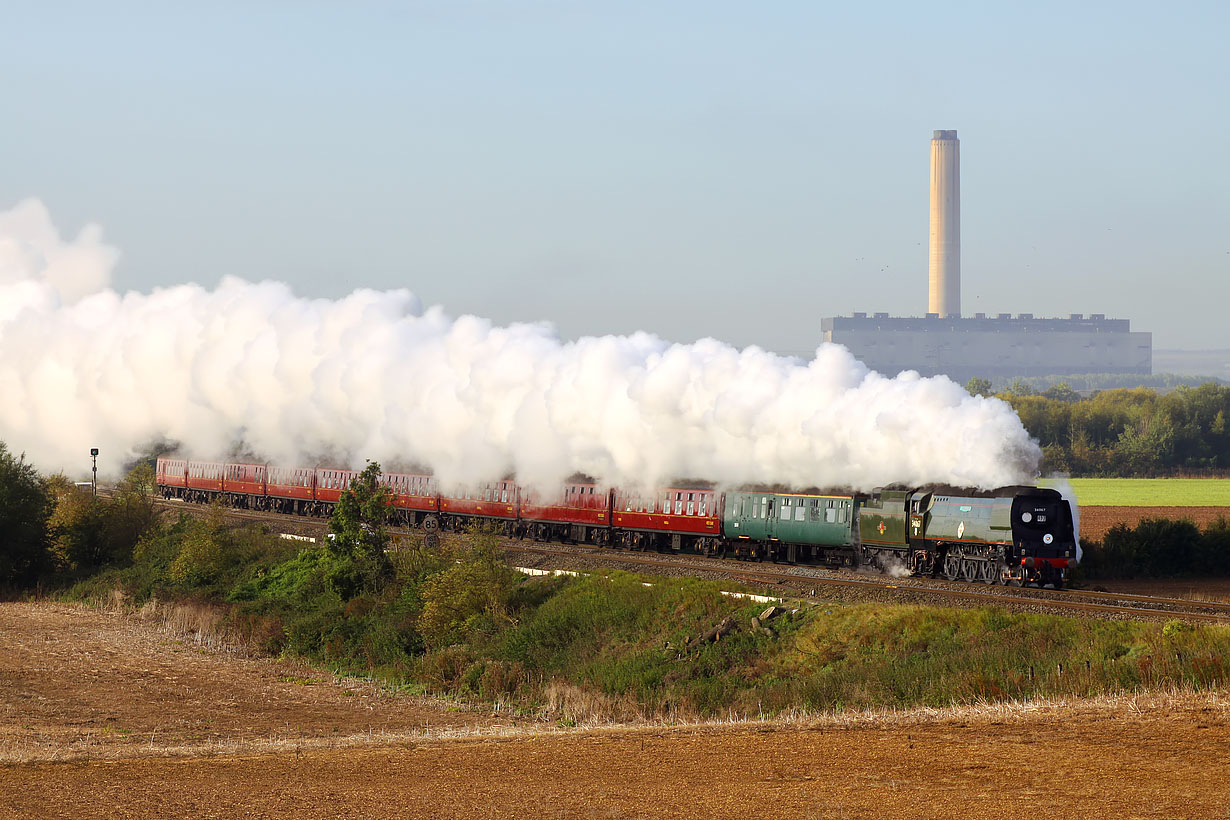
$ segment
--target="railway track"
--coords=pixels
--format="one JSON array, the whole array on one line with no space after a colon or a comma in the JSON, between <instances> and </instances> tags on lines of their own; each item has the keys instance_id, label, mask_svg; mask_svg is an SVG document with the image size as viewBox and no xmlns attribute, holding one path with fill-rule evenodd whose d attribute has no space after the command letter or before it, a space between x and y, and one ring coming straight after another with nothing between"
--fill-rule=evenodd
<instances>
[{"instance_id":1,"label":"railway track","mask_svg":"<svg viewBox=\"0 0 1230 820\"><path fill-rule=\"evenodd\" d=\"M877 597L926 602L935 599L970 606L1001 606L1013 609L1106 618L1156 619L1179 619L1197 622L1230 624L1230 603L1199 601L1158 596L1073 589L1058 590L991 586L916 577L895 578L805 565L757 564L685 554L671 555L586 546L502 539L502 546L507 555L524 554L563 564L579 562L622 568L632 568L652 574L680 574L727 578L745 585L762 588L767 594L804 599L815 597L820 589L870 591ZM222 509L229 519L267 522L293 534L312 534L321 539L328 530L328 521L259 511ZM209 515L211 508L175 501L157 500L161 507L197 515ZM390 527L390 533L404 537L414 534L408 530ZM578 569L575 565L554 568Z\"/></svg>"},{"instance_id":2,"label":"railway track","mask_svg":"<svg viewBox=\"0 0 1230 820\"><path fill-rule=\"evenodd\" d=\"M891 578L864 575L846 570L836 571L813 567L780 565L745 565L727 560L687 556L659 556L596 548L514 544L507 548L512 552L580 556L618 563L652 568L710 572L752 585L759 585L804 598L812 597L816 589L824 587L860 588L905 596L922 595L964 601L976 606L1002 606L1019 609L1075 612L1104 617L1159 619L1182 619L1212 623L1230 623L1230 604L1151 596L1075 590L1046 590L980 586L923 578Z\"/></svg>"}]
</instances>

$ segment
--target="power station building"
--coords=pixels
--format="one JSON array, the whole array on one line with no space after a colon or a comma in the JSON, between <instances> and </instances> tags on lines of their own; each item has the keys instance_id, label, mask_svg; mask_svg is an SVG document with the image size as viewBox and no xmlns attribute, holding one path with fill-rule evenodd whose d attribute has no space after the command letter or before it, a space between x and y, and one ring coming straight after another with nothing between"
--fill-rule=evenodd
<instances>
[{"instance_id":1,"label":"power station building","mask_svg":"<svg viewBox=\"0 0 1230 820\"><path fill-rule=\"evenodd\" d=\"M889 375L912 369L925 376L944 374L962 383L976 376L993 380L1058 375L1094 374L1150 374L1152 370L1151 332L1131 332L1129 320L1075 314L1065 319L1034 318L1031 314L941 318L933 314L923 318L894 318L884 314L856 313L852 316L822 319L823 340L844 345L871 369Z\"/></svg>"},{"instance_id":2,"label":"power station building","mask_svg":"<svg viewBox=\"0 0 1230 820\"><path fill-rule=\"evenodd\" d=\"M1074 314L1065 319L1036 318L1031 314L962 317L960 299L960 155L956 130L935 131L931 142L930 219L928 312L924 318L889 317L885 312L822 319L823 341L844 345L871 369L890 375L909 369L926 376L943 374L962 382L974 377L997 379L1100 373L1146 375L1152 373L1152 340L1150 332L1132 332L1129 320Z\"/></svg>"}]
</instances>

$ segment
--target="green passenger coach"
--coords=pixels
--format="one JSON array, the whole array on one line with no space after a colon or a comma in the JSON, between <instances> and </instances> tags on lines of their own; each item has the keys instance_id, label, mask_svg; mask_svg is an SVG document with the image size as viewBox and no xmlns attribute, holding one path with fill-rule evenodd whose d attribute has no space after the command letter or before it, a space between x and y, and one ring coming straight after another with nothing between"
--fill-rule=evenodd
<instances>
[{"instance_id":1,"label":"green passenger coach","mask_svg":"<svg viewBox=\"0 0 1230 820\"><path fill-rule=\"evenodd\" d=\"M852 563L853 528L857 517L857 498L852 495L805 494L762 491L733 491L726 494L723 522L723 531L737 556L793 562L799 561L848 565Z\"/></svg>"}]
</instances>

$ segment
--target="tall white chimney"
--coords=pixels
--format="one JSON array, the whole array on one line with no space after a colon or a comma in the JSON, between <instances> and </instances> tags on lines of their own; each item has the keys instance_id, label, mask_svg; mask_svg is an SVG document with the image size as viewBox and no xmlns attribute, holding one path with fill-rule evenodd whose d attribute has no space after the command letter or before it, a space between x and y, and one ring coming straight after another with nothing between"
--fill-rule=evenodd
<instances>
[{"instance_id":1,"label":"tall white chimney","mask_svg":"<svg viewBox=\"0 0 1230 820\"><path fill-rule=\"evenodd\" d=\"M931 144L929 274L928 312L937 314L942 318L960 315L960 167L959 142L956 130L935 130Z\"/></svg>"}]
</instances>

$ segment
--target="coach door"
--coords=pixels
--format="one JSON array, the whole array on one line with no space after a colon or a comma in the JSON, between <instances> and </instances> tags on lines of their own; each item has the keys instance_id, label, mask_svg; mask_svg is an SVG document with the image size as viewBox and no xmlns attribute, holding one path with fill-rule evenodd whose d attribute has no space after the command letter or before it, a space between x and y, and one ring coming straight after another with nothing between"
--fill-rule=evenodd
<instances>
[{"instance_id":1,"label":"coach door","mask_svg":"<svg viewBox=\"0 0 1230 820\"><path fill-rule=\"evenodd\" d=\"M762 502L765 506L765 515L766 537L770 540L776 540L780 538L781 524L779 517L783 515L789 515L789 511L782 513L782 499L770 496L766 498L762 496Z\"/></svg>"}]
</instances>

